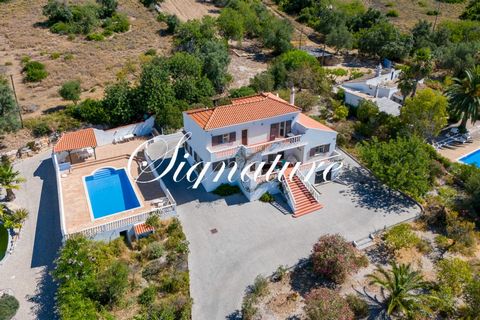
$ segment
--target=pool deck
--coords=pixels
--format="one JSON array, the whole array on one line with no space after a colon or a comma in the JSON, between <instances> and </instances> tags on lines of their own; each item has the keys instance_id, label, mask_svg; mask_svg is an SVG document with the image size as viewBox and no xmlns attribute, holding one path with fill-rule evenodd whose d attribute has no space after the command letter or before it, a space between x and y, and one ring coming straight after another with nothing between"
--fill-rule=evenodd
<instances>
[{"instance_id":1,"label":"pool deck","mask_svg":"<svg viewBox=\"0 0 480 320\"><path fill-rule=\"evenodd\" d=\"M151 200L165 196L163 191L157 181L146 184L138 184L130 181L136 192L140 201L141 207L98 219L93 219L89 206L83 178L90 175L96 170L104 167L127 168L128 157L144 140L140 139L136 139L131 141L119 144L101 146L96 148L97 160L90 159L82 163L74 164L70 173L61 179L64 217L66 233L71 234L89 228L145 212L156 208L150 204ZM135 178L138 174L139 166L134 162L130 173Z\"/></svg>"},{"instance_id":2,"label":"pool deck","mask_svg":"<svg viewBox=\"0 0 480 320\"><path fill-rule=\"evenodd\" d=\"M439 154L445 157L454 162L457 162L459 158L463 157L470 153L480 149L480 125L478 121L475 125L469 124L467 125L467 129L471 132L473 142L461 144L438 150Z\"/></svg>"}]
</instances>

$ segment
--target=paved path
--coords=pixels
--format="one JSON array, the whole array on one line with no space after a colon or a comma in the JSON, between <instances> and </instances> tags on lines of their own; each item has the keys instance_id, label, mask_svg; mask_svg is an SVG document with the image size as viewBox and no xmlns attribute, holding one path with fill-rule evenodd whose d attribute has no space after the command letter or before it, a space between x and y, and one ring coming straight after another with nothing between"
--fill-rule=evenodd
<instances>
[{"instance_id":1,"label":"paved path","mask_svg":"<svg viewBox=\"0 0 480 320\"><path fill-rule=\"evenodd\" d=\"M59 220L57 192L54 171L49 152L48 151L19 162L16 167L27 181L17 193L16 205L29 209L30 214L21 232L20 239L16 242L13 254L0 263L0 289L11 289L20 303L20 307L15 319L24 320L34 319L47 320L55 319L54 308L54 299L55 287L49 274L52 269L54 259L61 244L61 237Z\"/></svg>"},{"instance_id":2,"label":"paved path","mask_svg":"<svg viewBox=\"0 0 480 320\"><path fill-rule=\"evenodd\" d=\"M238 319L238 313L245 290L258 274L269 275L280 265L294 265L301 259L308 256L313 245L321 235L329 233L338 233L350 240L357 240L366 236L372 232L413 217L421 212L414 203L403 197L390 192L380 185L353 161L347 159L346 163L351 167L342 176L349 186L336 183L331 183L318 187L322 196L324 208L318 211L296 219L283 214L272 206L259 201L247 202L246 198L240 195L222 199L212 194L205 192L203 188L192 190L187 183L174 183L168 178L164 180L178 203L178 211L185 233L190 244L189 264L191 283L191 294L194 301L193 310L193 320Z\"/></svg>"}]
</instances>

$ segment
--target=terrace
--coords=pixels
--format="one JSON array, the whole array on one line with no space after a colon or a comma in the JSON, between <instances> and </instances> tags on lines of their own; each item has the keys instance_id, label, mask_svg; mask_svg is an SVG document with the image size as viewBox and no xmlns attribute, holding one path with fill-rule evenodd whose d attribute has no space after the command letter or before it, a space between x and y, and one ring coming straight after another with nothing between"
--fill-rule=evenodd
<instances>
[{"instance_id":1,"label":"terrace","mask_svg":"<svg viewBox=\"0 0 480 320\"><path fill-rule=\"evenodd\" d=\"M141 205L136 208L94 219L85 183L84 177L92 175L96 170L107 167L128 170L129 157L139 145L147 139L143 137L135 137L127 141L115 144L107 144L100 146L96 146L94 156L88 156L88 151L83 158L72 157L73 152L69 152L68 157L61 153L54 153L54 159L57 169L57 179L59 187L59 192L63 232L66 237L77 233L81 233L87 236L93 236L99 233L111 231L145 221L151 213L164 213L175 210L175 202L161 180L145 183L140 183L128 178ZM146 159L141 151L133 160L130 170L131 177L137 177L142 169L146 166ZM139 181L148 181L154 178L151 174L143 173Z\"/></svg>"}]
</instances>

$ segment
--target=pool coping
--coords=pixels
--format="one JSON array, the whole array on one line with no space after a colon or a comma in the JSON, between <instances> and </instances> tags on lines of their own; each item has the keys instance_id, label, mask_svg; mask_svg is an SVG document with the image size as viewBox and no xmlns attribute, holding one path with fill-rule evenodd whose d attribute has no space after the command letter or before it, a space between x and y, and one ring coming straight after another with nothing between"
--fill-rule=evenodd
<instances>
[{"instance_id":1,"label":"pool coping","mask_svg":"<svg viewBox=\"0 0 480 320\"><path fill-rule=\"evenodd\" d=\"M456 157L456 161L463 164L470 165L469 163L466 163L460 160L461 159L467 157L472 154L476 152L480 151L480 147L472 151L457 158Z\"/></svg>"},{"instance_id":2,"label":"pool coping","mask_svg":"<svg viewBox=\"0 0 480 320\"><path fill-rule=\"evenodd\" d=\"M142 203L141 199L135 187L132 183L126 169L126 167L122 167L118 168L113 166L104 166L106 167L101 167L94 170L88 175L82 176L82 178L84 189L85 196L88 204L90 217L92 222L95 221L100 221L107 218L120 214L130 212L137 209L145 207ZM93 209L91 205L90 199L86 182L86 177L92 176L95 172L102 169L107 169L105 168L110 168L116 170L124 170L128 180L131 186L138 201L139 205L130 209L121 211L104 216L103 217L95 218L93 214Z\"/></svg>"}]
</instances>

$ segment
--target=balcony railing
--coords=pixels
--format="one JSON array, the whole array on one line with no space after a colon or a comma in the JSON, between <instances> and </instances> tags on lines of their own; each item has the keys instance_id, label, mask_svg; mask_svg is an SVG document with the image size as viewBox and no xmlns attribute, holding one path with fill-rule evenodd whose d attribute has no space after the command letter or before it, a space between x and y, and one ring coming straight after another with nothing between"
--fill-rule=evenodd
<instances>
[{"instance_id":1,"label":"balcony railing","mask_svg":"<svg viewBox=\"0 0 480 320\"><path fill-rule=\"evenodd\" d=\"M283 138L252 145L242 145L242 144L231 147L224 148L216 150L218 148L213 148L207 147L207 149L212 155L212 161L222 160L234 156L238 151L242 147L246 148L247 154L254 154L260 152L268 151L272 151L297 144L301 141L302 135L297 135L291 137Z\"/></svg>"}]
</instances>

